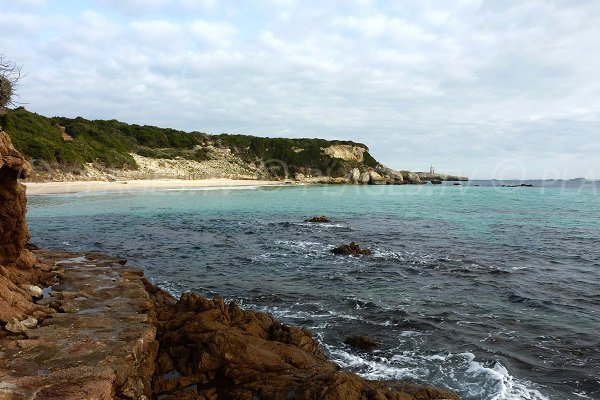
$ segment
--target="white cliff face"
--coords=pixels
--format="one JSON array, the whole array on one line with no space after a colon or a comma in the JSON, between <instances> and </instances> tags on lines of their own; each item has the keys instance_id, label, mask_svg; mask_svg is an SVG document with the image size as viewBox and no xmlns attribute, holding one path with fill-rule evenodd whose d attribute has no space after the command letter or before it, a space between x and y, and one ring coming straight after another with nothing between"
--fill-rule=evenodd
<instances>
[{"instance_id":1,"label":"white cliff face","mask_svg":"<svg viewBox=\"0 0 600 400\"><path fill-rule=\"evenodd\" d=\"M368 149L363 147L347 145L333 145L326 148L322 148L323 153L330 156L330 157L337 158L349 161L363 162L364 158L364 154Z\"/></svg>"}]
</instances>

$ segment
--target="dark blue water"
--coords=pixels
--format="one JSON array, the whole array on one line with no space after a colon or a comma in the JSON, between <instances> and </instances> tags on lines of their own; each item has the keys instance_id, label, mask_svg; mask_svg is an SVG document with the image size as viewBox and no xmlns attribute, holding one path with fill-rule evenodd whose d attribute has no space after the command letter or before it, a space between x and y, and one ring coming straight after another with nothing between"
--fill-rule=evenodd
<instances>
[{"instance_id":1,"label":"dark blue water","mask_svg":"<svg viewBox=\"0 0 600 400\"><path fill-rule=\"evenodd\" d=\"M251 308L265 310L290 323L311 328L330 355L345 368L371 378L403 378L445 386L457 390L466 399L600 399L600 198L595 187L515 188L445 186L324 186L230 190L177 190L122 194L39 196L29 198L29 221L34 243L47 247L100 251L124 256L133 264L142 266L152 280L177 295L188 289L208 296L221 294ZM345 336L366 334L384 343L372 354L352 351L343 344ZM330 254L331 247L354 241L375 251L371 257L341 257ZM332 223L319 225L302 222L307 217L323 214L332 218Z\"/></svg>"}]
</instances>

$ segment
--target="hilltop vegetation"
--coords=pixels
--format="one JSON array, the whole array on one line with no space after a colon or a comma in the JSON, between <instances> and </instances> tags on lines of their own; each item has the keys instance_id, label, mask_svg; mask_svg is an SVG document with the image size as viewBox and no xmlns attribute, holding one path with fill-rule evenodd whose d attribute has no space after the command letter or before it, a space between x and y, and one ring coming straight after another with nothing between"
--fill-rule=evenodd
<instances>
[{"instance_id":1,"label":"hilltop vegetation","mask_svg":"<svg viewBox=\"0 0 600 400\"><path fill-rule=\"evenodd\" d=\"M11 137L16 148L37 164L44 163L54 168L76 171L90 163L99 168L135 170L138 166L132 154L158 159L183 159L203 162L219 157L223 149L248 164L264 166L271 175L279 177L314 172L340 177L354 167L377 167L377 161L365 150L363 162L341 160L325 154L321 149L334 145L347 145L368 148L364 145L348 141L332 141L317 139L270 138L228 134L210 135L200 132L185 132L172 129L123 123L115 120L89 120L82 118L47 117L19 108L7 111L0 118L0 124Z\"/></svg>"}]
</instances>

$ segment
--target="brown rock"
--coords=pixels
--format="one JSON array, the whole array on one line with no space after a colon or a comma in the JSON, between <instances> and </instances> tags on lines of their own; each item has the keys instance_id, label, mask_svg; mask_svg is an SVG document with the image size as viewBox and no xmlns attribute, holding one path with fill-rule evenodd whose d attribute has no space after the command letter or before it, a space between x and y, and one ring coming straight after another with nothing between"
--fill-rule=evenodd
<instances>
[{"instance_id":1,"label":"brown rock","mask_svg":"<svg viewBox=\"0 0 600 400\"><path fill-rule=\"evenodd\" d=\"M330 220L327 216L321 215L323 216L318 216L310 218L311 219L306 219L305 222L318 223L326 223L330 222Z\"/></svg>"},{"instance_id":2,"label":"brown rock","mask_svg":"<svg viewBox=\"0 0 600 400\"><path fill-rule=\"evenodd\" d=\"M183 295L178 303L166 301L164 293L151 291L157 307L158 325L157 335L160 345L153 385L155 396L168 399L200 399L323 400L395 399L400 400L459 399L457 395L449 391L401 381L367 381L353 374L341 372L337 365L327 360L309 331L304 329L284 325L267 314L240 309L235 303L225 304L220 296L210 301L203 297L188 293Z\"/></svg>"},{"instance_id":3,"label":"brown rock","mask_svg":"<svg viewBox=\"0 0 600 400\"><path fill-rule=\"evenodd\" d=\"M24 186L18 182L18 178L26 178L31 172L31 167L21 154L14 148L8 135L0 130L0 246L0 264L6 264L16 262L29 239L28 231L25 220L26 198Z\"/></svg>"},{"instance_id":4,"label":"brown rock","mask_svg":"<svg viewBox=\"0 0 600 400\"><path fill-rule=\"evenodd\" d=\"M372 339L367 336L350 336L345 339L344 343L348 344L352 348L365 351L371 351L379 347L380 343Z\"/></svg>"},{"instance_id":5,"label":"brown rock","mask_svg":"<svg viewBox=\"0 0 600 400\"><path fill-rule=\"evenodd\" d=\"M349 243L351 244L346 245L342 245L331 250L332 253L340 255L371 255L372 251L368 249L360 249L360 246L354 242Z\"/></svg>"}]
</instances>

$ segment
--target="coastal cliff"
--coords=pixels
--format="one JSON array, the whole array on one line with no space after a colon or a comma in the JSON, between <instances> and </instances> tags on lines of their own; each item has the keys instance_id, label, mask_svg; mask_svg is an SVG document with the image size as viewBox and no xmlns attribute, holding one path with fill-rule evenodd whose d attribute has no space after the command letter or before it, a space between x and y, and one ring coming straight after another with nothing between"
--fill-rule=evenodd
<instances>
[{"instance_id":1,"label":"coastal cliff","mask_svg":"<svg viewBox=\"0 0 600 400\"><path fill-rule=\"evenodd\" d=\"M200 179L217 178L294 181L300 183L408 184L416 184L431 180L409 171L397 171L387 167L374 159L366 145L350 141L314 139L271 138L229 134L211 135L200 132L186 132L149 126L131 125L117 121L87 120L83 118L44 117L19 107L0 116L0 123L11 137L16 147L34 165L30 181L75 181L98 180L166 179Z\"/></svg>"},{"instance_id":2,"label":"coastal cliff","mask_svg":"<svg viewBox=\"0 0 600 400\"><path fill-rule=\"evenodd\" d=\"M13 147L7 135L0 131L0 230L2 234L0 271L0 399L22 400L128 399L277 400L318 400L396 399L401 400L458 399L457 395L447 390L404 381L370 381L342 371L323 354L309 331L284 325L267 314L241 309L234 303L226 304L219 296L211 300L189 293L177 300L143 278L141 270L127 266L125 260L98 254L78 254L27 248L26 243L29 238L25 221L26 201L24 189L17 179L29 174L29 165Z\"/></svg>"}]
</instances>

